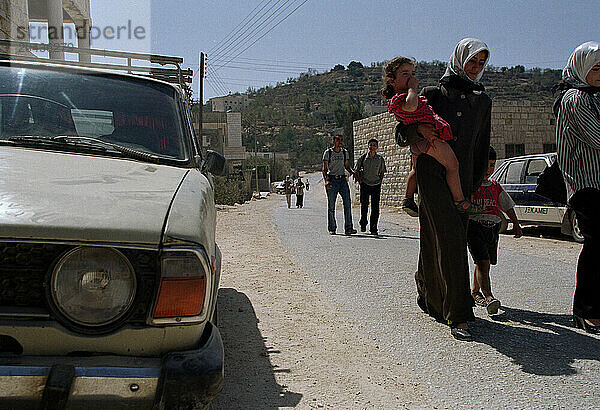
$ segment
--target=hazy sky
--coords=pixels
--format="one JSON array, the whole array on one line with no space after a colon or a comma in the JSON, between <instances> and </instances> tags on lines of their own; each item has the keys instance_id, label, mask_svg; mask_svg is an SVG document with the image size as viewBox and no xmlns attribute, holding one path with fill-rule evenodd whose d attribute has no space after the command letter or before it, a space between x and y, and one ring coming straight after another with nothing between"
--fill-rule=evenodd
<instances>
[{"instance_id":1,"label":"hazy sky","mask_svg":"<svg viewBox=\"0 0 600 410\"><path fill-rule=\"evenodd\" d=\"M322 73L337 64L347 65L351 61L359 61L365 65L403 55L426 61L436 60L447 61L456 43L463 37L478 37L487 43L491 50L490 64L497 66L523 65L527 67L562 68L572 50L581 43L592 40L600 41L600 0L574 1L501 1L458 1L430 0L409 2L398 0L187 0L167 1L137 0L133 1L91 0L93 25L98 27L92 47L128 50L181 56L197 72L199 51L207 53L208 68L204 99L230 92L244 91L249 87L258 88L294 77L311 69ZM100 35L103 29L127 25L140 28L136 37L122 30L119 40L108 30L108 36ZM232 62L228 61L242 51ZM198 91L197 80L193 87Z\"/></svg>"}]
</instances>

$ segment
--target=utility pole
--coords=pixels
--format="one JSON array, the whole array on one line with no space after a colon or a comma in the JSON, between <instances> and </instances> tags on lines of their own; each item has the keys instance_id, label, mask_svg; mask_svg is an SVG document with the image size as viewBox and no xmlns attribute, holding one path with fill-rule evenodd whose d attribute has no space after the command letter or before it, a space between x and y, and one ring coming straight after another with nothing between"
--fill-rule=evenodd
<instances>
[{"instance_id":1,"label":"utility pole","mask_svg":"<svg viewBox=\"0 0 600 410\"><path fill-rule=\"evenodd\" d=\"M200 147L203 143L202 131L203 111L203 90L204 92L203 82L205 74L205 54L201 51L199 59L199 102L198 121L199 139Z\"/></svg>"},{"instance_id":2,"label":"utility pole","mask_svg":"<svg viewBox=\"0 0 600 410\"><path fill-rule=\"evenodd\" d=\"M255 135L255 167L256 185L257 193L260 193L259 187L258 174L258 165L257 146L257 138Z\"/></svg>"}]
</instances>

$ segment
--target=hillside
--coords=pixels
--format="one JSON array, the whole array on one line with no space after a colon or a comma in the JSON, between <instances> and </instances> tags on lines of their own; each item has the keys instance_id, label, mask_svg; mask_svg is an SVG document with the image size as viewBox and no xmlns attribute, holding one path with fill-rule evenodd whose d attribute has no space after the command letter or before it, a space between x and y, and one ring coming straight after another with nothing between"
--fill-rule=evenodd
<instances>
[{"instance_id":1,"label":"hillside","mask_svg":"<svg viewBox=\"0 0 600 410\"><path fill-rule=\"evenodd\" d=\"M337 64L331 71L320 74L304 74L273 87L267 87L256 90L247 90L252 103L243 111L244 146L254 147L254 142L257 137L259 150L285 151L295 153L298 167L319 163L321 153L330 142L327 133L336 128L344 128L346 146L352 145L351 128L352 121L366 117L365 104L386 104L380 97L382 63L374 63L368 68L357 62L352 62L346 67ZM496 100L503 99L552 100L551 87L560 80L561 70L537 69L525 70L524 66L506 67L492 67L488 66L482 80L488 94ZM431 62L419 62L416 69L421 87L436 84L445 70L446 62L435 61Z\"/></svg>"}]
</instances>

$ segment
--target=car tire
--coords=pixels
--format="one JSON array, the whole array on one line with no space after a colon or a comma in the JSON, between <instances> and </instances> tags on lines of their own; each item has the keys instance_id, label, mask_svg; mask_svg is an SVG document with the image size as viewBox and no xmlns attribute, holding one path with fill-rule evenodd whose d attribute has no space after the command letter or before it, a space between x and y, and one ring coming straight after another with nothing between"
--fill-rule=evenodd
<instances>
[{"instance_id":1,"label":"car tire","mask_svg":"<svg viewBox=\"0 0 600 410\"><path fill-rule=\"evenodd\" d=\"M573 238L575 242L579 243L583 243L584 242L584 238L580 231L575 213L575 212L571 211L571 218L570 216L571 224L571 233Z\"/></svg>"}]
</instances>

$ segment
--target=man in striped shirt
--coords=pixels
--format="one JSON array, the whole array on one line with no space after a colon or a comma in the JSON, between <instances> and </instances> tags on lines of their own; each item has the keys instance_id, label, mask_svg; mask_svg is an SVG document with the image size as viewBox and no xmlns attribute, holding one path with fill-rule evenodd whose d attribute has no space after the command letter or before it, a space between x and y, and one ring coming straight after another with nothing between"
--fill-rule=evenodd
<instances>
[{"instance_id":1,"label":"man in striped shirt","mask_svg":"<svg viewBox=\"0 0 600 410\"><path fill-rule=\"evenodd\" d=\"M585 239L579 258L577 269L577 283L574 297L573 316L576 325L591 333L600 333L600 275L597 267L600 253L600 214L597 210L600 199L600 42L587 42L576 48L570 57L567 65L563 71L563 89L567 88L558 104L558 119L556 128L558 159L566 184L570 207L575 211L580 230Z\"/></svg>"}]
</instances>

